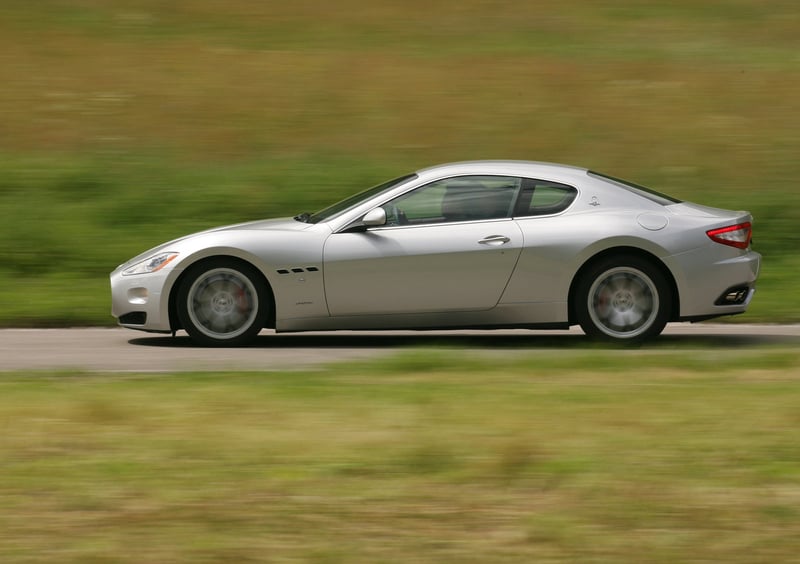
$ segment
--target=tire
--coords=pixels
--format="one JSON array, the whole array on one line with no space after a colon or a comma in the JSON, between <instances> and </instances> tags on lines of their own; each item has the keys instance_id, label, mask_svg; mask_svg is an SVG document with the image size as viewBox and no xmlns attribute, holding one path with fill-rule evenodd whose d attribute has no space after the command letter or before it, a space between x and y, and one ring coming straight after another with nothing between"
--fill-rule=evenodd
<instances>
[{"instance_id":1,"label":"tire","mask_svg":"<svg viewBox=\"0 0 800 564\"><path fill-rule=\"evenodd\" d=\"M641 341L660 335L669 320L673 299L670 287L662 271L647 260L634 256L618 256L601 260L581 273L575 296L575 310L578 322L585 333L591 338L601 340L632 343Z\"/></svg>"},{"instance_id":2,"label":"tire","mask_svg":"<svg viewBox=\"0 0 800 564\"><path fill-rule=\"evenodd\" d=\"M246 263L232 259L211 259L191 266L186 272L178 290L177 301L177 312L183 327L196 343L206 346L241 346L252 342L265 324L271 307L271 297L266 283L258 270Z\"/></svg>"}]
</instances>

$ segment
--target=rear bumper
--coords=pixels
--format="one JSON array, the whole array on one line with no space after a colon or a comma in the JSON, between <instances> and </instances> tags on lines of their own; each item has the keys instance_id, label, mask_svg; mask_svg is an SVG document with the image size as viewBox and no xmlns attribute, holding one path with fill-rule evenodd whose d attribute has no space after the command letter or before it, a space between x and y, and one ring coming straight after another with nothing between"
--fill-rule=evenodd
<instances>
[{"instance_id":1,"label":"rear bumper","mask_svg":"<svg viewBox=\"0 0 800 564\"><path fill-rule=\"evenodd\" d=\"M680 319L710 318L741 313L746 311L755 293L756 281L760 272L762 256L758 253L749 250L736 256L723 258L715 262L701 264L700 259L702 255L683 257L685 275L683 281L678 281L680 297Z\"/></svg>"}]
</instances>

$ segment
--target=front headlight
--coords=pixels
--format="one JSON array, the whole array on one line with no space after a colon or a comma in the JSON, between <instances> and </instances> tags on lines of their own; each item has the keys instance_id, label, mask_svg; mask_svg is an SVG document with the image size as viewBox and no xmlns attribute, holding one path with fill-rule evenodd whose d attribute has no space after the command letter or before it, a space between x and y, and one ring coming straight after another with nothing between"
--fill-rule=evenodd
<instances>
[{"instance_id":1,"label":"front headlight","mask_svg":"<svg viewBox=\"0 0 800 564\"><path fill-rule=\"evenodd\" d=\"M164 252L151 257L139 262L123 271L121 275L125 276L152 273L161 269L177 257L179 253L171 252Z\"/></svg>"}]
</instances>

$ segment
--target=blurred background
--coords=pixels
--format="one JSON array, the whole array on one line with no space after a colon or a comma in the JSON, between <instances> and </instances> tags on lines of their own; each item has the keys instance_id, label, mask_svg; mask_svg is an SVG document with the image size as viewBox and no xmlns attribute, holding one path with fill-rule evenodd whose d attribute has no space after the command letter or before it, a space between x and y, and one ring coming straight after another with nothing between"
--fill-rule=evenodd
<instances>
[{"instance_id":1,"label":"blurred background","mask_svg":"<svg viewBox=\"0 0 800 564\"><path fill-rule=\"evenodd\" d=\"M796 0L424 0L0 0L0 327L111 325L108 273L123 261L163 241L216 225L315 210L369 186L428 165L455 160L501 158L553 161L590 167L697 203L754 212L754 247L764 255L764 267L752 308L735 322L800 322L800 189L800 3ZM531 353L498 347L495 355L470 355L468 351L401 351L395 357L313 371L269 372L241 374L82 374L69 370L5 374L0 382L0 561L5 562L708 562L796 562L800 547L800 359L791 344L781 348L675 341L631 354L564 344ZM132 370L146 372L153 347Z\"/></svg>"},{"instance_id":2,"label":"blurred background","mask_svg":"<svg viewBox=\"0 0 800 564\"><path fill-rule=\"evenodd\" d=\"M440 162L490 158L543 160L586 166L706 205L753 211L755 219L754 247L765 255L764 270L751 311L736 321L799 322L800 304L795 279L800 269L800 194L795 183L800 174L800 7L795 0L623 0L603 3L586 0L496 2L485 0L438 1L206 0L2 0L0 14L0 326L111 325L107 275L117 264L162 241L215 225L314 210L399 174Z\"/></svg>"}]
</instances>

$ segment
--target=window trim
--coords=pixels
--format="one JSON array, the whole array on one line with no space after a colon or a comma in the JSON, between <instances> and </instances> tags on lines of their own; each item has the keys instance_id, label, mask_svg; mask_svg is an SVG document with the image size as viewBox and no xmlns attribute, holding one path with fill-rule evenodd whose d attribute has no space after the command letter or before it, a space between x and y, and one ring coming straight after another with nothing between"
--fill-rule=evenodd
<instances>
[{"instance_id":1,"label":"window trim","mask_svg":"<svg viewBox=\"0 0 800 564\"><path fill-rule=\"evenodd\" d=\"M488 177L505 178L519 181L512 199L512 204L505 216L481 219L468 219L457 221L448 221L374 226L366 227L361 230L369 232L396 229L408 229L426 227L454 225L481 222L485 223L555 216L564 213L577 201L581 191L575 186L559 181L512 174L468 173L451 175L432 179L427 182L410 188L385 200L374 201L372 205L365 213L375 208L384 206L396 199L403 197L436 183L445 181L475 177ZM572 199L562 208L552 212L535 214L523 213L519 210L522 194L527 183L533 183L535 193L536 183L548 183L563 186L569 189L573 195ZM345 233L352 232L360 223L364 214L361 215L335 231L339 233Z\"/></svg>"}]
</instances>

